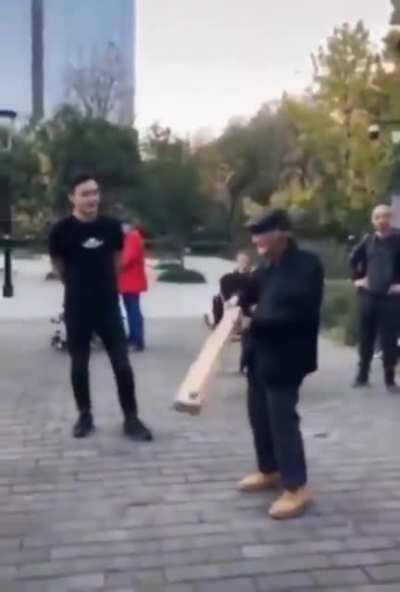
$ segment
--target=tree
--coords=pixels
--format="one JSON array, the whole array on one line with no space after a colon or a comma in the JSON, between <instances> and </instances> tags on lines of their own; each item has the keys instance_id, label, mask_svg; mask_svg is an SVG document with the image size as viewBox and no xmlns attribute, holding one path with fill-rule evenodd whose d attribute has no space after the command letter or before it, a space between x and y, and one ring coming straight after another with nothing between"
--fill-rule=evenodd
<instances>
[{"instance_id":1,"label":"tree","mask_svg":"<svg viewBox=\"0 0 400 592\"><path fill-rule=\"evenodd\" d=\"M187 242L197 227L203 223L206 204L205 199L201 192L201 182L200 175L188 143L173 136L170 129L155 125L150 129L143 145L144 160L143 164L144 186L139 214L145 219L151 221L153 231L160 235L174 237L181 246Z\"/></svg>"},{"instance_id":2,"label":"tree","mask_svg":"<svg viewBox=\"0 0 400 592\"><path fill-rule=\"evenodd\" d=\"M122 207L129 203L132 190L140 185L141 169L137 132L129 128L123 128L101 119L83 116L73 107L64 107L49 121L44 123L36 134L37 148L48 162L49 176L49 190L54 197L54 203L57 211L64 211L67 205L67 190L69 177L77 170L86 169L95 172L102 184L106 207Z\"/></svg>"},{"instance_id":3,"label":"tree","mask_svg":"<svg viewBox=\"0 0 400 592\"><path fill-rule=\"evenodd\" d=\"M335 29L333 34L328 40L326 49L321 47L317 55L313 57L315 91L314 100L326 122L319 129L305 131L300 142L304 151L306 144L316 156L313 160L314 197L325 203L322 209L328 220L334 221L342 225L352 224L356 218L361 223L365 223L367 213L385 191L385 177L387 181L387 151L385 147L371 144L368 140L367 130L370 124L375 122L378 113L382 105L382 90L375 84L379 65L370 43L369 33L360 21L354 28L347 25ZM318 151L311 148L318 142ZM314 117L318 113L314 109Z\"/></svg>"},{"instance_id":4,"label":"tree","mask_svg":"<svg viewBox=\"0 0 400 592\"><path fill-rule=\"evenodd\" d=\"M227 235L231 240L244 216L244 203L250 199L264 206L268 205L271 196L278 187L284 160L291 144L291 132L284 114L265 105L250 121L243 120L232 120L220 138L206 146L201 147L196 154L207 193L224 205L226 212Z\"/></svg>"},{"instance_id":5,"label":"tree","mask_svg":"<svg viewBox=\"0 0 400 592\"><path fill-rule=\"evenodd\" d=\"M126 102L132 95L131 90L127 86L127 79L124 62L120 50L111 42L103 54L96 54L89 65L76 66L72 64L65 72L66 100L76 105L85 116L124 123L126 118L124 111ZM129 118L132 119L132 112Z\"/></svg>"},{"instance_id":6,"label":"tree","mask_svg":"<svg viewBox=\"0 0 400 592\"><path fill-rule=\"evenodd\" d=\"M35 234L42 229L46 217L45 196L45 189L41 177L40 162L33 146L26 135L22 133L14 139L12 151L0 153L0 185L2 196L2 213L0 217L7 216L11 205L13 220L13 232L17 234Z\"/></svg>"}]
</instances>

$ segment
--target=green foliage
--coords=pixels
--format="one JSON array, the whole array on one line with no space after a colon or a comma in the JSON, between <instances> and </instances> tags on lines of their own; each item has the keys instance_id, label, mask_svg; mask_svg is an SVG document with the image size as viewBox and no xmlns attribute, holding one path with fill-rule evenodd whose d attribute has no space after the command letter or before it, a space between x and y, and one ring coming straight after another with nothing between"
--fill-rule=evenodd
<instances>
[{"instance_id":1,"label":"green foliage","mask_svg":"<svg viewBox=\"0 0 400 592\"><path fill-rule=\"evenodd\" d=\"M13 205L14 217L14 231L17 235L35 234L41 224L42 219L47 213L44 185L41 178L39 158L32 144L27 136L22 134L15 139L11 152L0 152L0 190L2 194L2 205L7 204L8 200Z\"/></svg>"},{"instance_id":2,"label":"green foliage","mask_svg":"<svg viewBox=\"0 0 400 592\"><path fill-rule=\"evenodd\" d=\"M19 222L24 229L43 229L47 220L67 209L67 181L72 171L83 168L94 169L102 183L106 206L116 213L137 219L150 235L172 241L179 260L185 246L192 243L197 251L205 252L222 241L242 242L241 228L248 217L272 205L286 207L298 217L301 233L309 237L327 236L342 240L347 234L364 231L369 222L371 208L377 203L389 199L393 171L400 158L399 148L395 150L385 127L378 142L368 141L368 126L380 120L400 120L400 65L399 34L395 29L387 36L381 55L377 57L366 27L361 22L354 26L346 25L337 28L313 57L314 73L313 86L300 98L294 99L284 94L281 100L264 106L249 120L232 120L220 137L195 148L173 134L171 129L153 125L139 148L137 131L95 117L97 110L89 109L84 115L72 107L64 107L49 121L20 135L11 154L0 156L0 181L10 184ZM198 241L201 231L213 238Z\"/></svg>"},{"instance_id":3,"label":"green foliage","mask_svg":"<svg viewBox=\"0 0 400 592\"><path fill-rule=\"evenodd\" d=\"M201 181L199 171L187 143L177 138L173 138L169 130L154 125L149 134L143 147L145 158L142 166L143 178L143 183L140 200L136 202L136 208L141 217L151 220L152 230L156 235L167 235L174 236L182 245L186 243L198 225L203 223L206 211L207 204L201 190Z\"/></svg>"},{"instance_id":4,"label":"green foliage","mask_svg":"<svg viewBox=\"0 0 400 592\"><path fill-rule=\"evenodd\" d=\"M140 161L137 134L134 130L114 125L104 120L84 116L71 107L63 107L52 120L45 122L37 134L37 141L39 149L45 156L49 164L50 174L50 191L54 197L56 209L65 210L67 205L68 181L73 171L85 169L95 171L102 184L105 196L109 204L117 201L123 206L128 201L131 190L140 184Z\"/></svg>"},{"instance_id":5,"label":"green foliage","mask_svg":"<svg viewBox=\"0 0 400 592\"><path fill-rule=\"evenodd\" d=\"M205 277L200 272L193 270L182 268L184 267L177 266L176 268L168 270L160 274L158 281L166 283L187 284L202 284L206 283Z\"/></svg>"},{"instance_id":6,"label":"green foliage","mask_svg":"<svg viewBox=\"0 0 400 592\"><path fill-rule=\"evenodd\" d=\"M164 263L160 263L154 268L158 271L167 272L181 272L183 268L181 264L177 263L170 262L166 262Z\"/></svg>"},{"instance_id":7,"label":"green foliage","mask_svg":"<svg viewBox=\"0 0 400 592\"><path fill-rule=\"evenodd\" d=\"M358 339L357 322L357 305L354 287L350 281L331 281L326 282L324 299L321 319L323 328L333 334L340 337L343 342L347 345L355 345Z\"/></svg>"}]
</instances>

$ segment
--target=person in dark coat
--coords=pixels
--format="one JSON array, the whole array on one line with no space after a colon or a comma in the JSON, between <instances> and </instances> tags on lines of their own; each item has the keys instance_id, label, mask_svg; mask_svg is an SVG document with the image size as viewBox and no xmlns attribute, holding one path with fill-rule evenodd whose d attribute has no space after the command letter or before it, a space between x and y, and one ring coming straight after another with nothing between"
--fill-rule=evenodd
<instances>
[{"instance_id":1,"label":"person in dark coat","mask_svg":"<svg viewBox=\"0 0 400 592\"><path fill-rule=\"evenodd\" d=\"M230 300L232 297L241 293L246 285L251 273L252 267L252 263L250 255L243 251L239 251L236 256L236 269L232 272L226 274L221 277L219 282L220 286L219 294L214 296L212 305L213 315L213 319L211 323L207 314L204 318L208 327L214 329L222 319L224 311L224 303Z\"/></svg>"},{"instance_id":2,"label":"person in dark coat","mask_svg":"<svg viewBox=\"0 0 400 592\"><path fill-rule=\"evenodd\" d=\"M220 280L220 293L213 298L213 323L209 322L208 315L205 315L205 322L210 329L214 329L220 322L223 316L225 303L234 297L239 297L244 291L251 276L252 266L252 260L249 254L244 251L238 251L236 258L236 268L233 272L225 274ZM243 375L246 371L246 364L248 345L249 342L248 331L243 324L240 330L241 350L239 364L239 372Z\"/></svg>"},{"instance_id":3,"label":"person in dark coat","mask_svg":"<svg viewBox=\"0 0 400 592\"><path fill-rule=\"evenodd\" d=\"M299 391L305 376L317 370L317 347L323 289L323 267L316 256L299 248L292 236L290 219L284 210L274 210L249 227L253 241L264 261L253 274L248 286L239 303L245 313L253 316L250 331L251 344L248 357L248 407L250 423L253 431L259 471L247 477L239 483L239 489L245 493L269 489L282 485L284 493L272 506L269 513L272 518L285 519L300 515L311 501L311 494L307 487L307 476L306 463L298 413Z\"/></svg>"},{"instance_id":4,"label":"person in dark coat","mask_svg":"<svg viewBox=\"0 0 400 592\"><path fill-rule=\"evenodd\" d=\"M354 384L355 388L368 386L371 364L377 339L379 337L382 350L385 385L390 392L398 392L399 388L395 381L395 369L398 357L398 349L397 344L399 332L400 304L400 233L392 228L392 209L386 205L380 205L375 208L372 215L373 232L366 235L353 251L350 260L352 278L358 293L360 338L359 343L359 367Z\"/></svg>"}]
</instances>

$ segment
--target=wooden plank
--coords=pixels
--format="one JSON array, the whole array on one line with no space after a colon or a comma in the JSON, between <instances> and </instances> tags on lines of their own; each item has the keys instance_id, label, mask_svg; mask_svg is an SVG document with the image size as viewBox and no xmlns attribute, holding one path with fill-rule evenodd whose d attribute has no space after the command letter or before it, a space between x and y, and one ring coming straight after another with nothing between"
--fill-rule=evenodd
<instances>
[{"instance_id":1,"label":"wooden plank","mask_svg":"<svg viewBox=\"0 0 400 592\"><path fill-rule=\"evenodd\" d=\"M215 372L219 360L224 347L234 332L241 315L241 311L239 307L236 307L225 310L223 318L216 328L207 339L200 352L197 358L191 366L180 387L174 403L174 408L178 411L196 415L200 414L208 394L211 380Z\"/></svg>"}]
</instances>

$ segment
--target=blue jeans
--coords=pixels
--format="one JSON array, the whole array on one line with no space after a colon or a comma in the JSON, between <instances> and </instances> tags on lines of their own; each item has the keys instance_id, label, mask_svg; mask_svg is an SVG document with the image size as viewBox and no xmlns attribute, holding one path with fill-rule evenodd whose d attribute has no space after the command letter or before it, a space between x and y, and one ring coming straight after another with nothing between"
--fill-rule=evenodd
<instances>
[{"instance_id":1,"label":"blue jeans","mask_svg":"<svg viewBox=\"0 0 400 592\"><path fill-rule=\"evenodd\" d=\"M144 321L140 305L140 295L128 294L123 294L123 298L128 320L129 328L129 342L135 347L142 349L145 347L144 338Z\"/></svg>"}]
</instances>

